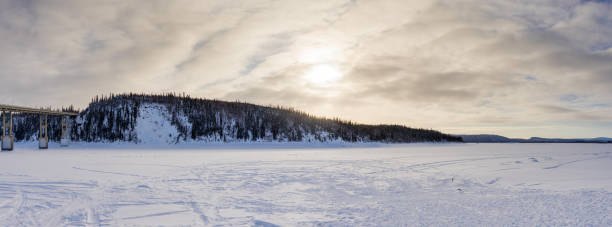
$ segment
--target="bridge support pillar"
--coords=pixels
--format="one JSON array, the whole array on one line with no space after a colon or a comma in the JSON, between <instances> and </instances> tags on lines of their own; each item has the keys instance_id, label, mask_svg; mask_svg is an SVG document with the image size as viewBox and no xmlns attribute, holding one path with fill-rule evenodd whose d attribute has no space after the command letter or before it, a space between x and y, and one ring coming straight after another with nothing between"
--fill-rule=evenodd
<instances>
[{"instance_id":1,"label":"bridge support pillar","mask_svg":"<svg viewBox=\"0 0 612 227\"><path fill-rule=\"evenodd\" d=\"M39 143L39 149L47 149L48 147L48 140L49 142L48 135L48 116L47 114L44 114L40 115L40 122L39 139L38 137Z\"/></svg>"},{"instance_id":2,"label":"bridge support pillar","mask_svg":"<svg viewBox=\"0 0 612 227\"><path fill-rule=\"evenodd\" d=\"M10 112L2 112L2 131L1 146L1 150L6 151L12 151L14 147L13 125L12 122L12 113Z\"/></svg>"},{"instance_id":3,"label":"bridge support pillar","mask_svg":"<svg viewBox=\"0 0 612 227\"><path fill-rule=\"evenodd\" d=\"M62 119L61 127L62 129L61 133L60 146L65 147L67 147L70 140L69 127L69 117L67 116L63 116Z\"/></svg>"}]
</instances>

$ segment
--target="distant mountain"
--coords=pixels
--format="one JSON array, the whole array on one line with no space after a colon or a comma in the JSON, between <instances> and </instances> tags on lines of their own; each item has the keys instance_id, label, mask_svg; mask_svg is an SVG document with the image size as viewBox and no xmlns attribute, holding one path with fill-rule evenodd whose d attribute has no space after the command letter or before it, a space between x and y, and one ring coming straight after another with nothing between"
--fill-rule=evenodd
<instances>
[{"instance_id":1,"label":"distant mountain","mask_svg":"<svg viewBox=\"0 0 612 227\"><path fill-rule=\"evenodd\" d=\"M525 142L538 143L612 143L612 138L606 138L602 137L596 138L589 138L583 139L579 138L575 139L567 139L553 138L549 138L531 137L531 138L525 141Z\"/></svg>"},{"instance_id":2,"label":"distant mountain","mask_svg":"<svg viewBox=\"0 0 612 227\"><path fill-rule=\"evenodd\" d=\"M608 142L612 142L612 138L602 137L596 137L598 138L586 139L589 140L595 141Z\"/></svg>"},{"instance_id":3,"label":"distant mountain","mask_svg":"<svg viewBox=\"0 0 612 227\"><path fill-rule=\"evenodd\" d=\"M483 134L479 135L455 135L462 138L464 142L471 143L612 143L612 138L608 138L602 137L581 139L583 138L571 139L548 138L532 137L529 139L523 139L509 138L497 135Z\"/></svg>"},{"instance_id":4,"label":"distant mountain","mask_svg":"<svg viewBox=\"0 0 612 227\"><path fill-rule=\"evenodd\" d=\"M188 142L235 142L248 141L271 142L374 142L402 143L417 142L461 142L461 138L432 130L418 129L397 125L366 125L343 120L316 117L297 110L279 107L262 106L239 102L231 102L194 98L185 95L179 96L173 94L157 95L125 94L94 98L87 108L72 122L71 135L73 141L100 142L121 142L170 144ZM34 140L38 132L38 115L26 114L16 114L15 119L15 136L17 141ZM60 117L49 117L49 135L51 140L60 140Z\"/></svg>"},{"instance_id":5,"label":"distant mountain","mask_svg":"<svg viewBox=\"0 0 612 227\"><path fill-rule=\"evenodd\" d=\"M515 142L515 139L512 139L505 137L497 135L485 134L482 134L478 135L456 135L462 138L464 142L472 142L491 143L498 143Z\"/></svg>"}]
</instances>

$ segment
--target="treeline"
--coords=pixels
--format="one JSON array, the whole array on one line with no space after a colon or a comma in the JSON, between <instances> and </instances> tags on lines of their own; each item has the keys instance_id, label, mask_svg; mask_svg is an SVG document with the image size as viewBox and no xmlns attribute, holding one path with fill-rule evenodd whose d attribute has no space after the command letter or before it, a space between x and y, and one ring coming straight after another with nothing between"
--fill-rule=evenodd
<instances>
[{"instance_id":1,"label":"treeline","mask_svg":"<svg viewBox=\"0 0 612 227\"><path fill-rule=\"evenodd\" d=\"M343 120L318 117L290 108L254 105L242 102L231 102L190 97L189 95L171 93L158 95L136 94L125 94L94 97L89 105L73 122L71 133L72 140L92 142L108 142L123 141L140 142L136 130L141 111L153 105L162 106L163 114L178 133L172 140L177 143L185 141L217 141L221 142L246 141L326 142L336 141L355 142L386 142L395 143L418 142L462 142L461 138L445 134L432 130L418 129L397 125L365 125ZM27 140L38 134L38 115L21 114L16 116L15 133L17 140ZM60 129L60 118L49 117L50 139L59 141Z\"/></svg>"}]
</instances>

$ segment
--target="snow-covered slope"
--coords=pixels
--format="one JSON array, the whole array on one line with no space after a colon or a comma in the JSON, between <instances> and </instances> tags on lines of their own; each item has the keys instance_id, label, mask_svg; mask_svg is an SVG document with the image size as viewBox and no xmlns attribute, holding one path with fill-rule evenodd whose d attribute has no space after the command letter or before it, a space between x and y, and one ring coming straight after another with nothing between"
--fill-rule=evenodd
<instances>
[{"instance_id":1,"label":"snow-covered slope","mask_svg":"<svg viewBox=\"0 0 612 227\"><path fill-rule=\"evenodd\" d=\"M178 138L179 133L174 125L170 123L171 115L164 105L149 103L140 106L138 116L134 130L138 143L145 143L154 144L156 143L169 144L178 142Z\"/></svg>"}]
</instances>

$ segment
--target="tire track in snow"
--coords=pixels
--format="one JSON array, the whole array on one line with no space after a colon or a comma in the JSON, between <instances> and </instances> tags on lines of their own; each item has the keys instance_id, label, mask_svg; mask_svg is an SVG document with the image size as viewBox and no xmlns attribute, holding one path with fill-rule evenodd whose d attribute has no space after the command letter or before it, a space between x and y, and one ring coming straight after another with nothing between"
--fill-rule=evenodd
<instances>
[{"instance_id":1,"label":"tire track in snow","mask_svg":"<svg viewBox=\"0 0 612 227\"><path fill-rule=\"evenodd\" d=\"M106 171L87 169L74 166L71 168L78 170L86 171L91 172L108 174L112 174L125 176L142 177L148 178L150 176L146 176L135 174L126 173L116 172Z\"/></svg>"},{"instance_id":2,"label":"tire track in snow","mask_svg":"<svg viewBox=\"0 0 612 227\"><path fill-rule=\"evenodd\" d=\"M90 208L87 211L86 227L100 227L99 218L95 210L96 209Z\"/></svg>"},{"instance_id":3,"label":"tire track in snow","mask_svg":"<svg viewBox=\"0 0 612 227\"><path fill-rule=\"evenodd\" d=\"M544 169L554 169L567 165L579 162L594 160L602 159L607 158L612 158L609 156L602 156L604 157L599 157L593 158L583 159L566 162L562 163L553 166L547 167L542 168Z\"/></svg>"},{"instance_id":4,"label":"tire track in snow","mask_svg":"<svg viewBox=\"0 0 612 227\"><path fill-rule=\"evenodd\" d=\"M191 201L186 204L191 208L191 210L197 215L204 225L210 224L209 223L208 217L204 214L199 207L199 206L196 201L191 200Z\"/></svg>"}]
</instances>

